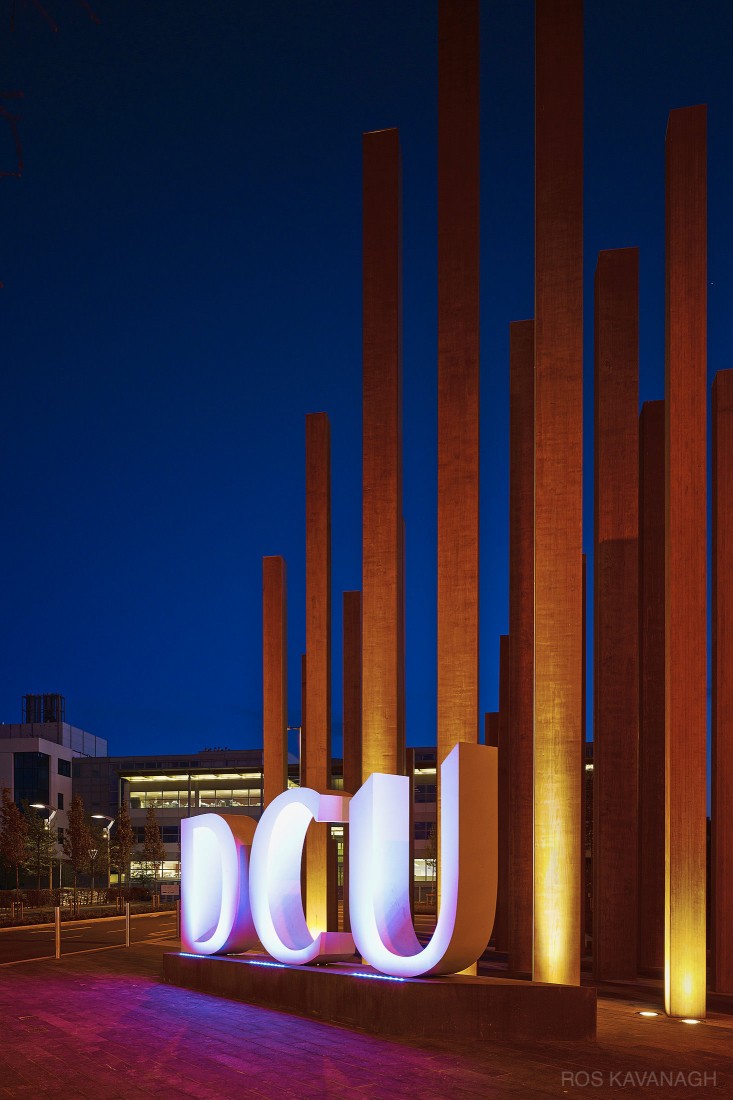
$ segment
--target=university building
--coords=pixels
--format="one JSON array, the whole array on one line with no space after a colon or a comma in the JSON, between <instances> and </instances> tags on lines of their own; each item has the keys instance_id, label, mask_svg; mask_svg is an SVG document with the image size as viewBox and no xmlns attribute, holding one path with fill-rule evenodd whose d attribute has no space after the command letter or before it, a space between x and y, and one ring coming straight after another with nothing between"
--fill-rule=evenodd
<instances>
[{"instance_id":1,"label":"university building","mask_svg":"<svg viewBox=\"0 0 733 1100\"><path fill-rule=\"evenodd\" d=\"M164 880L179 881L181 819L209 812L249 815L258 821L263 809L264 770L262 749L205 748L197 753L141 756L107 756L107 741L66 722L64 696L47 694L23 696L23 723L0 725L0 788L8 787L17 805L43 806L57 837L57 859L63 860L62 844L72 795L80 794L87 814L116 821L122 800L128 803L135 840L131 874L140 873L147 811L153 807L167 855L159 873ZM425 746L407 749L407 771L412 787L414 901L430 905L435 902L437 843L437 748ZM592 745L586 747L585 773L586 793L586 930L591 931ZM339 886L343 883L343 827L332 825L331 834ZM332 760L331 790L343 790L343 763L337 758ZM288 786L300 785L298 756L288 754Z\"/></svg>"},{"instance_id":2,"label":"university building","mask_svg":"<svg viewBox=\"0 0 733 1100\"><path fill-rule=\"evenodd\" d=\"M116 819L122 800L127 802L138 849L133 858L133 876L139 863L148 808L154 809L166 851L162 877L177 880L180 874L180 825L182 818L209 812L248 815L258 819L262 810L263 764L261 750L237 750L213 748L190 754L139 756L119 756L75 761L73 769L73 792L80 795L88 813ZM297 782L297 760L290 765L293 785Z\"/></svg>"},{"instance_id":3,"label":"university building","mask_svg":"<svg viewBox=\"0 0 733 1100\"><path fill-rule=\"evenodd\" d=\"M133 861L133 876L140 863L147 811L154 808L166 851L162 878L178 880L180 873L180 825L183 818L210 812L248 815L258 820L262 813L264 778L262 749L207 748L193 754L78 757L73 763L73 792L80 795L88 813L116 820L122 800L128 802L137 848ZM413 759L414 869L417 900L428 900L434 890L435 868L436 775L436 748L420 748L409 751ZM343 789L342 760L334 759L332 763L331 789ZM300 784L298 759L291 754L288 760L288 785L292 787ZM332 837L342 864L343 848L343 829L333 826Z\"/></svg>"},{"instance_id":4,"label":"university building","mask_svg":"<svg viewBox=\"0 0 733 1100\"><path fill-rule=\"evenodd\" d=\"M57 844L62 844L73 791L72 769L75 761L85 759L99 761L107 756L107 741L65 721L65 699L59 693L23 696L21 723L0 723L0 789L7 788L20 809L24 803L37 806L50 822L50 827L56 830Z\"/></svg>"}]
</instances>

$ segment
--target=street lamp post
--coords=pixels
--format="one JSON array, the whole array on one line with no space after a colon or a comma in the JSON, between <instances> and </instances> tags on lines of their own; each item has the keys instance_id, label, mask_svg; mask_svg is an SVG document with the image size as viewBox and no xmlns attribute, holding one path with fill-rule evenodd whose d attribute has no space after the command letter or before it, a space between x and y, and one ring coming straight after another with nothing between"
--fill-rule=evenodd
<instances>
[{"instance_id":1,"label":"street lamp post","mask_svg":"<svg viewBox=\"0 0 733 1100\"><path fill-rule=\"evenodd\" d=\"M46 827L50 834L51 824L58 811L47 804L38 802L31 804L31 808L39 810L45 810L49 813L46 819ZM49 890L53 890L53 861L50 857L49 862Z\"/></svg>"},{"instance_id":2,"label":"street lamp post","mask_svg":"<svg viewBox=\"0 0 733 1100\"><path fill-rule=\"evenodd\" d=\"M111 829L114 824L116 819L108 815L102 814L93 814L92 817L107 822L103 827L106 835L107 849L107 888L109 892L111 885L111 873L110 850L110 837Z\"/></svg>"},{"instance_id":3,"label":"street lamp post","mask_svg":"<svg viewBox=\"0 0 733 1100\"><path fill-rule=\"evenodd\" d=\"M88 851L91 868L91 897L92 905L94 904L95 896L95 874L96 860L98 853L98 849L90 847Z\"/></svg>"}]
</instances>

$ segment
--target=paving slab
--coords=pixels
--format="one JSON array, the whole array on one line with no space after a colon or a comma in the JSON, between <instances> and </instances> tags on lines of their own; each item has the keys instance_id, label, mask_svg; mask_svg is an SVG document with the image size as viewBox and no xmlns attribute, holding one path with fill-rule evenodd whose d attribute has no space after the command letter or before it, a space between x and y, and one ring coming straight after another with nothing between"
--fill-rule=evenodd
<instances>
[{"instance_id":1,"label":"paving slab","mask_svg":"<svg viewBox=\"0 0 733 1100\"><path fill-rule=\"evenodd\" d=\"M566 1042L410 1042L352 1032L327 1024L163 984L161 977L163 947L156 944L18 965L0 970L0 1018L4 1025L0 1054L0 1098L73 1096L75 1100L134 1100L196 1097L202 1100L279 1100L283 1098L372 1098L376 1100L493 1100L572 1096L663 1098L667 1100L733 1095L733 1016L713 1012L703 1024L688 1025L662 1017L643 1019L637 1013L649 1003L633 998L599 996L597 1040ZM676 1084L662 1084L664 1073L676 1075Z\"/></svg>"}]
</instances>

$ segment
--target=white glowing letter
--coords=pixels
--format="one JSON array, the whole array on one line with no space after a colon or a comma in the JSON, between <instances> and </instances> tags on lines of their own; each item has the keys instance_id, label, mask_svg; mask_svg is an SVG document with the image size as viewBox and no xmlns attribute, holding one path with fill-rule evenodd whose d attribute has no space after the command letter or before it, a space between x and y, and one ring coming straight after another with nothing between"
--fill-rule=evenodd
<instances>
[{"instance_id":1,"label":"white glowing letter","mask_svg":"<svg viewBox=\"0 0 733 1100\"><path fill-rule=\"evenodd\" d=\"M312 820L320 822L343 822L347 820L349 796L323 795L308 788L297 788L285 792L274 799L263 814L258 825L252 847L250 866L250 892L253 920L261 943L267 952L280 962L298 965L320 960L346 959L354 954L354 942L350 934L329 932L324 929L309 930L305 919L301 890L301 871L302 851L307 829Z\"/></svg>"},{"instance_id":2,"label":"white glowing letter","mask_svg":"<svg viewBox=\"0 0 733 1100\"><path fill-rule=\"evenodd\" d=\"M352 932L358 950L372 967L386 974L401 977L455 973L474 963L487 946L494 922L497 882L497 749L463 742L452 750L441 766L440 860L440 908L435 932L426 947L422 948L414 932L410 908L409 778L374 773L351 800L349 811L349 907Z\"/></svg>"},{"instance_id":3,"label":"white glowing letter","mask_svg":"<svg viewBox=\"0 0 733 1100\"><path fill-rule=\"evenodd\" d=\"M255 822L247 816L205 814L181 820L181 936L184 949L196 954L207 955L230 952L242 952L256 945L257 939L250 911L248 881L249 853L255 830Z\"/></svg>"}]
</instances>

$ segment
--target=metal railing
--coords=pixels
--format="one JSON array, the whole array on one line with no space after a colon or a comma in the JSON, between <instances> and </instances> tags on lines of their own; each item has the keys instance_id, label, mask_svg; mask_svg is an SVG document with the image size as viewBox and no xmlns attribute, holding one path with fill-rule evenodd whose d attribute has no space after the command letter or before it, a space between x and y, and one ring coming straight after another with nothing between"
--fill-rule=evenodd
<instances>
[{"instance_id":1,"label":"metal railing","mask_svg":"<svg viewBox=\"0 0 733 1100\"><path fill-rule=\"evenodd\" d=\"M50 910L50 921L31 927L25 924L0 929L0 969L22 963L57 960L78 954L119 949L125 947L170 943L169 949L175 950L174 937L180 941L181 918L179 901L167 910L143 913L133 912L134 906L125 901L122 914L112 915L106 918L68 919L68 913L59 905ZM133 917L137 921L134 939L132 935ZM148 924L150 917L163 917L162 922L155 920Z\"/></svg>"}]
</instances>

